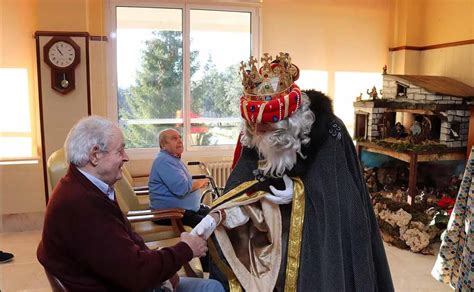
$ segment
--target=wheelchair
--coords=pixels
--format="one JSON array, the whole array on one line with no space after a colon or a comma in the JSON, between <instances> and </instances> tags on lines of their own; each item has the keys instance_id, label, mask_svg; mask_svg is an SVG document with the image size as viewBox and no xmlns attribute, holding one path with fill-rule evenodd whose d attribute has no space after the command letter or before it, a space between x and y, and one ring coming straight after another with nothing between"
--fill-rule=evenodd
<instances>
[{"instance_id":1,"label":"wheelchair","mask_svg":"<svg viewBox=\"0 0 474 292\"><path fill-rule=\"evenodd\" d=\"M209 180L209 184L207 188L203 191L201 199L201 203L208 205L213 201L218 198L223 194L224 188L217 185L213 176L211 172L205 163L197 161L191 161L186 164L189 166L196 166L205 174L196 175L192 175L192 179L203 179L207 178Z\"/></svg>"}]
</instances>

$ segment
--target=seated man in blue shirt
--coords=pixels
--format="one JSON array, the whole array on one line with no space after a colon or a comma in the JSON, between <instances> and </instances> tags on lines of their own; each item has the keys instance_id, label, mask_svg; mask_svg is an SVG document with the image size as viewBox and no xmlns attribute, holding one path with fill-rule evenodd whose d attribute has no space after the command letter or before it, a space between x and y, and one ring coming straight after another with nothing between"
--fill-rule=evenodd
<instances>
[{"instance_id":1,"label":"seated man in blue shirt","mask_svg":"<svg viewBox=\"0 0 474 292\"><path fill-rule=\"evenodd\" d=\"M159 133L159 138L160 151L153 162L148 183L149 187L150 205L152 209L173 208L181 208L186 210L182 221L184 225L195 227L209 212L209 208L200 205L201 195L201 189L207 185L208 179L193 180L185 165L181 160L181 155L184 149L180 133L173 129L166 129ZM166 224L163 219L160 223Z\"/></svg>"}]
</instances>

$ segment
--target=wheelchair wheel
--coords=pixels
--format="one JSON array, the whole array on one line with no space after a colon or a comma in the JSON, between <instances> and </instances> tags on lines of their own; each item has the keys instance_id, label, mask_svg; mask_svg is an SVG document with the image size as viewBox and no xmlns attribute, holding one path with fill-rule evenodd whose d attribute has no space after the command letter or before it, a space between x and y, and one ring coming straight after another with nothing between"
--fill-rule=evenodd
<instances>
[{"instance_id":1,"label":"wheelchair wheel","mask_svg":"<svg viewBox=\"0 0 474 292\"><path fill-rule=\"evenodd\" d=\"M214 192L210 189L206 189L203 193L201 199L201 203L206 205L209 206L211 205L214 199Z\"/></svg>"}]
</instances>

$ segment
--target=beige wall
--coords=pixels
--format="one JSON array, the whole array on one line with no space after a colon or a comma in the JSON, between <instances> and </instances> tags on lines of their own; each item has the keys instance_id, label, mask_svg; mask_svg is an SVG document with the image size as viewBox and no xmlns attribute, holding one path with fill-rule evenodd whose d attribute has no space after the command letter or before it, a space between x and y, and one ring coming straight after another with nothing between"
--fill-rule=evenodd
<instances>
[{"instance_id":1,"label":"beige wall","mask_svg":"<svg viewBox=\"0 0 474 292\"><path fill-rule=\"evenodd\" d=\"M32 132L39 142L39 137L37 88L36 71L35 40L33 36L36 29L37 16L36 11L37 0L1 0L0 5L0 68L26 68L28 78L28 91L30 99L31 109L30 114L32 122ZM19 165L0 165L0 214L25 213L34 213L44 210L44 190L41 161L36 163ZM37 153L38 159L40 151L34 144L33 153ZM0 232L3 226L0 221Z\"/></svg>"},{"instance_id":2,"label":"beige wall","mask_svg":"<svg viewBox=\"0 0 474 292\"><path fill-rule=\"evenodd\" d=\"M392 10L392 16L394 19L394 33L391 39L390 47L407 46L422 46L453 42L464 40L474 39L474 32L473 28L474 22L474 1L470 0L394 0Z\"/></svg>"},{"instance_id":3,"label":"beige wall","mask_svg":"<svg viewBox=\"0 0 474 292\"><path fill-rule=\"evenodd\" d=\"M420 45L431 45L443 43L474 39L474 1L470 0L424 0L424 6L425 16L422 34L423 43Z\"/></svg>"},{"instance_id":4,"label":"beige wall","mask_svg":"<svg viewBox=\"0 0 474 292\"><path fill-rule=\"evenodd\" d=\"M337 71L381 72L383 65L387 63L388 54L387 50L389 43L392 0L335 0L331 1L313 0L264 0L262 10L262 52L268 52L273 55L281 51L289 52L294 63L304 70L320 70L328 72L328 93L332 96L334 92L333 83L333 75Z\"/></svg>"},{"instance_id":5,"label":"beige wall","mask_svg":"<svg viewBox=\"0 0 474 292\"><path fill-rule=\"evenodd\" d=\"M0 0L0 68L26 68L28 72L28 79L31 108L32 126L39 145L36 151L39 160L35 163L15 165L0 165L0 216L0 231L19 230L23 228L35 228L39 226L38 217L45 209L45 201L42 164L40 147L38 89L36 66L36 53L34 33L38 31L65 31L88 32L92 35L102 35L104 30L103 5L102 0L68 0L67 2L60 0ZM105 42L91 42L90 48L91 64L91 83L92 106L93 113L106 115L105 70ZM57 123L61 125L59 114ZM65 139L62 137L55 137L55 139Z\"/></svg>"},{"instance_id":6,"label":"beige wall","mask_svg":"<svg viewBox=\"0 0 474 292\"><path fill-rule=\"evenodd\" d=\"M424 7L424 0L394 0L392 4L392 23L394 24L393 31L393 35L391 36L390 47L403 46L409 44L413 46L422 45L423 39L422 41L424 26L425 26L424 21L426 17Z\"/></svg>"},{"instance_id":7,"label":"beige wall","mask_svg":"<svg viewBox=\"0 0 474 292\"><path fill-rule=\"evenodd\" d=\"M425 20L423 36L423 45L431 45L470 40L474 40L474 1L470 0L426 0L425 11L428 16ZM474 44L458 46L421 51L419 61L419 74L426 75L435 75L448 76L474 86Z\"/></svg>"},{"instance_id":8,"label":"beige wall","mask_svg":"<svg viewBox=\"0 0 474 292\"><path fill-rule=\"evenodd\" d=\"M394 4L393 15L395 25L393 38L390 47L409 46L422 47L463 41L474 40L474 1L470 0L419 0L415 1L405 0L396 0ZM474 86L474 44L423 50L399 50L390 53L390 73L407 74L433 75L448 76Z\"/></svg>"}]
</instances>

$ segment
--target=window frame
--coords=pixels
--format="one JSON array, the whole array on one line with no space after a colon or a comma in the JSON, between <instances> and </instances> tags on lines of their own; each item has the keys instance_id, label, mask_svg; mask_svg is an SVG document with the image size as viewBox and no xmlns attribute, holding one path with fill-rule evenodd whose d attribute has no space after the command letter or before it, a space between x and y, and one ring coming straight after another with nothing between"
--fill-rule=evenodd
<instances>
[{"instance_id":1,"label":"window frame","mask_svg":"<svg viewBox=\"0 0 474 292\"><path fill-rule=\"evenodd\" d=\"M107 109L107 115L109 119L118 122L117 79L117 72L116 7L138 7L182 9L183 55L183 113L189 113L191 109L190 66L189 58L190 52L190 10L206 10L240 12L247 12L251 13L250 23L251 41L251 50L250 54L254 56L260 56L261 39L260 36L261 27L260 18L260 9L261 5L259 0L233 1L222 2L215 4L210 4L209 1L198 1L191 3L185 3L188 1L163 1L143 0L139 1L127 0L108 0L107 7L104 11L105 15L108 40L106 49L107 53ZM188 114L183 114L183 142L185 146L183 156L202 157L213 157L232 156L235 145L207 146L194 146L190 145L191 126L191 116ZM152 148L128 148L127 153L131 159L149 159L154 157L159 149L157 146Z\"/></svg>"}]
</instances>

